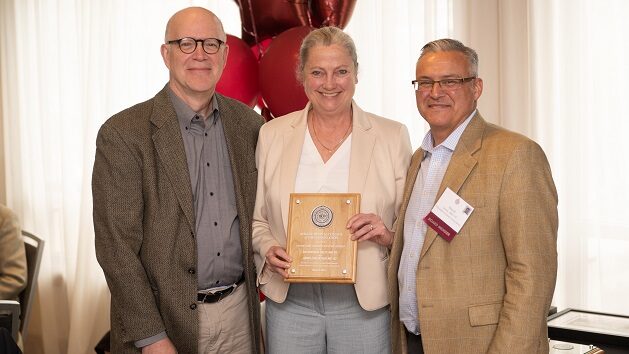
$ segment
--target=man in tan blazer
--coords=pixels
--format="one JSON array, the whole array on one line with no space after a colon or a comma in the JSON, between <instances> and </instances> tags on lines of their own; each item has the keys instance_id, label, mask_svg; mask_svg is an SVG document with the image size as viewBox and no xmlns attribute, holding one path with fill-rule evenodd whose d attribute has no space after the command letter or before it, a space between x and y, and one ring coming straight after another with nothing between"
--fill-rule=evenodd
<instances>
[{"instance_id":1,"label":"man in tan blazer","mask_svg":"<svg viewBox=\"0 0 629 354\"><path fill-rule=\"evenodd\" d=\"M558 225L557 196L548 162L541 148L530 139L486 122L476 110L476 103L482 92L483 82L477 77L478 57L474 50L455 40L443 39L428 43L423 49L417 64L415 85L417 105L420 113L430 126L421 148L415 152L409 170L388 272L392 311L393 353L548 353L546 317L554 289L557 269L556 238ZM474 209L450 242L423 220L448 188Z\"/></svg>"},{"instance_id":2,"label":"man in tan blazer","mask_svg":"<svg viewBox=\"0 0 629 354\"><path fill-rule=\"evenodd\" d=\"M262 119L245 105L216 93L215 88L226 62L228 47L221 22L212 12L201 8L188 8L177 13L168 21L165 43L161 48L163 59L170 72L170 82L153 98L114 115L99 130L93 175L94 222L96 238L96 253L111 291L111 347L113 353L245 353L259 352L260 348L259 304L251 246L251 220L255 199L257 174L254 152Z\"/></svg>"},{"instance_id":3,"label":"man in tan blazer","mask_svg":"<svg viewBox=\"0 0 629 354\"><path fill-rule=\"evenodd\" d=\"M17 217L10 209L5 206L0 204L0 300L17 300L20 293L26 286L27 282L27 266L25 254L24 244L21 233L21 229Z\"/></svg>"}]
</instances>

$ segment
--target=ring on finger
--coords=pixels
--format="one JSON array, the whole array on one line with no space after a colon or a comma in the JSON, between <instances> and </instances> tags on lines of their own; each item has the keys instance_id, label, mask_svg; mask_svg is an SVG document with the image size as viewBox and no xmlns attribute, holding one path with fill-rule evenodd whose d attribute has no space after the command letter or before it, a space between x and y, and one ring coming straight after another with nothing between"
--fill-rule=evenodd
<instances>
[{"instance_id":1,"label":"ring on finger","mask_svg":"<svg viewBox=\"0 0 629 354\"><path fill-rule=\"evenodd\" d=\"M374 226L373 224L370 224L370 231L373 231L375 227Z\"/></svg>"}]
</instances>

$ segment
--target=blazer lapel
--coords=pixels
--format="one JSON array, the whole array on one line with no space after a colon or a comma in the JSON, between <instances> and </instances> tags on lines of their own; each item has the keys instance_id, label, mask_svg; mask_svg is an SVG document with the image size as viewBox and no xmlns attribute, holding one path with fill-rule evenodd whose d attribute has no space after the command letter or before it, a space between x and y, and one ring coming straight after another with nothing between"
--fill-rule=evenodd
<instances>
[{"instance_id":1,"label":"blazer lapel","mask_svg":"<svg viewBox=\"0 0 629 354\"><path fill-rule=\"evenodd\" d=\"M245 192L241 190L246 183L245 179L249 171L246 170L247 164L237 160L247 156L252 156L253 152L249 154L246 153L247 142L243 137L239 130L240 129L242 116L232 109L230 103L224 97L217 93L215 93L219 110L224 133L225 140L231 167L232 175L234 182L234 191L238 207L244 206L243 200L243 196ZM244 211L239 209L238 212L241 216Z\"/></svg>"},{"instance_id":2,"label":"blazer lapel","mask_svg":"<svg viewBox=\"0 0 629 354\"><path fill-rule=\"evenodd\" d=\"M364 191L367 174L369 170L372 159L372 155L375 144L375 135L370 132L372 125L365 112L361 110L355 102L352 102L353 116L353 127L352 134L350 167L348 188L348 192L355 193L361 193Z\"/></svg>"},{"instance_id":3,"label":"blazer lapel","mask_svg":"<svg viewBox=\"0 0 629 354\"><path fill-rule=\"evenodd\" d=\"M280 170L280 187L281 213L283 222L284 230L288 230L288 215L290 198L290 194L294 192L296 175L302 151L307 124L307 117L310 106L309 102L306 107L295 118L279 118L282 119L293 119L282 138L283 140L282 156Z\"/></svg>"},{"instance_id":4,"label":"blazer lapel","mask_svg":"<svg viewBox=\"0 0 629 354\"><path fill-rule=\"evenodd\" d=\"M446 188L450 188L453 191L458 194L460 189L478 162L473 155L481 146L484 129L486 124L478 112L477 112L468 125L462 135L453 154L441 184L435 202L442 195ZM430 226L427 231L420 258L425 254L438 235Z\"/></svg>"},{"instance_id":5,"label":"blazer lapel","mask_svg":"<svg viewBox=\"0 0 629 354\"><path fill-rule=\"evenodd\" d=\"M391 252L392 265L395 270L395 274L397 274L397 270L399 266L401 254L403 249L404 241L404 223L406 212L418 174L425 152L419 147L414 153L407 173L402 202L398 218L396 222L397 224L395 232L396 232Z\"/></svg>"},{"instance_id":6,"label":"blazer lapel","mask_svg":"<svg viewBox=\"0 0 629 354\"><path fill-rule=\"evenodd\" d=\"M157 94L154 100L154 106L151 121L157 128L152 137L154 145L160 160L164 166L167 175L173 185L176 197L191 229L195 231L195 220L193 208L193 199L187 162L183 141L176 113L168 96L167 88L165 88Z\"/></svg>"}]
</instances>

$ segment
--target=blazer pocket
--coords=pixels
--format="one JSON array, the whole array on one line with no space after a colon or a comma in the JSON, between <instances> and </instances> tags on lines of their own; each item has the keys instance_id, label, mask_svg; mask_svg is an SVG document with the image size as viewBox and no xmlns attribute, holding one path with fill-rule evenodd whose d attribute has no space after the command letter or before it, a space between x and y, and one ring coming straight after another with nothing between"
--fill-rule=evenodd
<instances>
[{"instance_id":1,"label":"blazer pocket","mask_svg":"<svg viewBox=\"0 0 629 354\"><path fill-rule=\"evenodd\" d=\"M470 321L470 326L481 326L488 325L497 324L499 320L500 312L502 308L502 302L498 302L494 303L480 305L470 306L468 310Z\"/></svg>"},{"instance_id":2,"label":"blazer pocket","mask_svg":"<svg viewBox=\"0 0 629 354\"><path fill-rule=\"evenodd\" d=\"M273 278L275 273L271 270L269 266L267 266L265 261L262 267L262 271L258 276L257 281L257 285L264 285L270 282L272 278Z\"/></svg>"}]
</instances>

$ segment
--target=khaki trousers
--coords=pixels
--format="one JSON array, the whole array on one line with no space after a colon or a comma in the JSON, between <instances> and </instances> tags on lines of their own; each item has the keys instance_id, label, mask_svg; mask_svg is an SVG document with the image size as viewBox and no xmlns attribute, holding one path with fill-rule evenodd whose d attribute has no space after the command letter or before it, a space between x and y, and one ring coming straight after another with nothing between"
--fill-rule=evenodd
<instances>
[{"instance_id":1,"label":"khaki trousers","mask_svg":"<svg viewBox=\"0 0 629 354\"><path fill-rule=\"evenodd\" d=\"M252 337L247 300L246 285L240 285L235 289L233 293L215 303L198 303L199 315L199 343L198 347L199 354L229 353L240 354L249 354L253 353L252 346Z\"/></svg>"}]
</instances>

